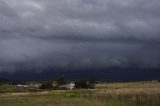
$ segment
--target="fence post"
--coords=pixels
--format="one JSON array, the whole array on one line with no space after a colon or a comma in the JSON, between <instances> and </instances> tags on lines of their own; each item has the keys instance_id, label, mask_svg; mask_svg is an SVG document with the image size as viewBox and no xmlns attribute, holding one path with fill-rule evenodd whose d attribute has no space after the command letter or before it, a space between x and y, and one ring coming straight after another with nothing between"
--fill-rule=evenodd
<instances>
[{"instance_id":1,"label":"fence post","mask_svg":"<svg viewBox=\"0 0 160 106\"><path fill-rule=\"evenodd\" d=\"M118 96L118 97L120 104L120 106L122 105L121 100L122 102L122 98L120 93Z\"/></svg>"},{"instance_id":2,"label":"fence post","mask_svg":"<svg viewBox=\"0 0 160 106\"><path fill-rule=\"evenodd\" d=\"M139 95L136 95L136 103L139 104Z\"/></svg>"}]
</instances>

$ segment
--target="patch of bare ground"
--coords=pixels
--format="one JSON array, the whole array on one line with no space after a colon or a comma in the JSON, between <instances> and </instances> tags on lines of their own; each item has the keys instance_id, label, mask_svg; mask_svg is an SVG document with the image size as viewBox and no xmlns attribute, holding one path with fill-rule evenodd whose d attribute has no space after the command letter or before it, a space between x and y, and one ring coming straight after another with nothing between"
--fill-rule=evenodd
<instances>
[{"instance_id":1,"label":"patch of bare ground","mask_svg":"<svg viewBox=\"0 0 160 106\"><path fill-rule=\"evenodd\" d=\"M23 92L9 93L0 93L0 97L5 97L18 96L33 96L44 95L48 95L50 93L48 91L45 91L41 92Z\"/></svg>"}]
</instances>

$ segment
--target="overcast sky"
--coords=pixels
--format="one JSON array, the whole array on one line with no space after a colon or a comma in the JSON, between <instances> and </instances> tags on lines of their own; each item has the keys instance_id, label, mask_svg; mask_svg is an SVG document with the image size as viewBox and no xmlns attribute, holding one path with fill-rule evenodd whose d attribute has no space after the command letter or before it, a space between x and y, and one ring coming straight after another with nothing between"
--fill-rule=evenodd
<instances>
[{"instance_id":1,"label":"overcast sky","mask_svg":"<svg viewBox=\"0 0 160 106\"><path fill-rule=\"evenodd\" d=\"M159 69L160 67L160 0L0 0L0 72L14 72L25 68L25 70L32 70L39 72L43 71L47 68L61 68L71 70L94 68L99 69L113 66L122 67L131 67Z\"/></svg>"}]
</instances>

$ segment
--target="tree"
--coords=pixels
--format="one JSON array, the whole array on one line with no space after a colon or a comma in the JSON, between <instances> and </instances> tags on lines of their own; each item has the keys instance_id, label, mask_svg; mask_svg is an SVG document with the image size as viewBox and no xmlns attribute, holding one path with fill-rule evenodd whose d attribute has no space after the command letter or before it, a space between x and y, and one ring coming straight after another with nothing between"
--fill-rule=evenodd
<instances>
[{"instance_id":1,"label":"tree","mask_svg":"<svg viewBox=\"0 0 160 106\"><path fill-rule=\"evenodd\" d=\"M88 82L88 88L93 89L95 88L96 81L97 81L95 77L91 77Z\"/></svg>"},{"instance_id":2,"label":"tree","mask_svg":"<svg viewBox=\"0 0 160 106\"><path fill-rule=\"evenodd\" d=\"M40 87L40 89L52 89L53 87L52 83L50 82L47 82L43 83Z\"/></svg>"},{"instance_id":3,"label":"tree","mask_svg":"<svg viewBox=\"0 0 160 106\"><path fill-rule=\"evenodd\" d=\"M89 80L89 84L96 84L97 79L95 77L91 77Z\"/></svg>"},{"instance_id":4,"label":"tree","mask_svg":"<svg viewBox=\"0 0 160 106\"><path fill-rule=\"evenodd\" d=\"M66 84L66 82L64 76L62 76L58 78L57 81L58 85L62 85Z\"/></svg>"},{"instance_id":5,"label":"tree","mask_svg":"<svg viewBox=\"0 0 160 106\"><path fill-rule=\"evenodd\" d=\"M79 80L81 81L76 81L75 83L75 87L78 88L88 88L87 81L83 80Z\"/></svg>"}]
</instances>

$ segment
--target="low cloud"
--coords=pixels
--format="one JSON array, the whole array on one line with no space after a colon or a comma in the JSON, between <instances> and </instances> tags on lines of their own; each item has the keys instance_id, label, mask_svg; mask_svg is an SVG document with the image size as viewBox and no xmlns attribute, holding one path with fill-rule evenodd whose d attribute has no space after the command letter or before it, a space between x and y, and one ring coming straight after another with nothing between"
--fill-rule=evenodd
<instances>
[{"instance_id":1,"label":"low cloud","mask_svg":"<svg viewBox=\"0 0 160 106\"><path fill-rule=\"evenodd\" d=\"M128 67L149 68L160 68L160 35L159 37L160 31L160 11L159 13L160 5L160 0L123 0L119 1L115 0L84 0L29 0L25 1L17 0L1 0L0 5L0 72L5 71L12 72L23 69L28 70L42 71L48 68L62 68L68 70L74 70L86 68L97 68L99 69L113 66L120 67Z\"/></svg>"}]
</instances>

